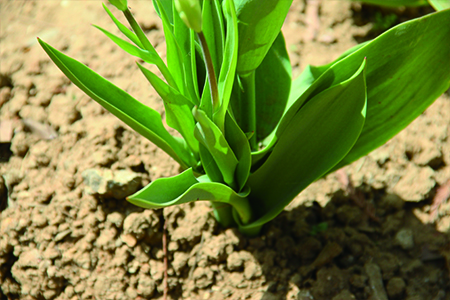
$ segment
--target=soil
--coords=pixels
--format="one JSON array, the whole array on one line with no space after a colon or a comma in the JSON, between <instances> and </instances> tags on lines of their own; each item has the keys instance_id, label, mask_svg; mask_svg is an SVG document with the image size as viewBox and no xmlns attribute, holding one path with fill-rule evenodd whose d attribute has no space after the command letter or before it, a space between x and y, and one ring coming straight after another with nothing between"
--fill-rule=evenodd
<instances>
[{"instance_id":1,"label":"soil","mask_svg":"<svg viewBox=\"0 0 450 300\"><path fill-rule=\"evenodd\" d=\"M246 238L234 229L224 229L215 221L209 203L201 202L158 210L144 210L127 203L124 197L154 179L177 174L179 169L175 162L149 142L135 133L70 83L48 58L36 41L36 36L86 64L143 102L162 112L162 103L137 70L134 59L118 49L89 23L93 23L117 33L98 1L21 1L1 0L0 5L0 61L0 142L0 284L0 300L25 299L164 299L163 226L167 221L168 279L169 299L324 299L450 300L450 138L450 98L447 92L400 134L372 153L340 171L314 183L294 200L281 215L265 226L259 238ZM324 64L336 58L344 51L359 42L372 38L396 23L428 13L430 9L388 10L342 1L295 1L283 27L296 76L308 64ZM159 52L164 54L165 48L161 25L149 1L129 1L132 10Z\"/></svg>"}]
</instances>

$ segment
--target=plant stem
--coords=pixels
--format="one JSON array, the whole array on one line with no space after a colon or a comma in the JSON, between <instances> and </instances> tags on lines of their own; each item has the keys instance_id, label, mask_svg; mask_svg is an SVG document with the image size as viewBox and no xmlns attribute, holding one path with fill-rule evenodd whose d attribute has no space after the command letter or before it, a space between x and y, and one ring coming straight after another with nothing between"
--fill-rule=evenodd
<instances>
[{"instance_id":1,"label":"plant stem","mask_svg":"<svg viewBox=\"0 0 450 300\"><path fill-rule=\"evenodd\" d=\"M208 75L209 82L212 101L213 111L213 113L217 111L218 110L220 105L219 100L218 88L217 81L213 64L211 55L204 35L202 31L197 34L199 38L204 58L206 63L206 67Z\"/></svg>"},{"instance_id":2,"label":"plant stem","mask_svg":"<svg viewBox=\"0 0 450 300\"><path fill-rule=\"evenodd\" d=\"M167 220L168 219L164 218L163 235L163 241L162 239L163 244L164 262L164 290L163 299L166 300L167 300L168 290L168 271L167 273L168 267L168 260L167 241Z\"/></svg>"},{"instance_id":3,"label":"plant stem","mask_svg":"<svg viewBox=\"0 0 450 300\"><path fill-rule=\"evenodd\" d=\"M153 46L149 41L129 9L128 8L123 12L127 20L140 41L144 49L152 53L156 54L159 59L156 65L166 80L169 85L178 90L177 85L165 63L160 57L156 51Z\"/></svg>"},{"instance_id":4,"label":"plant stem","mask_svg":"<svg viewBox=\"0 0 450 300\"><path fill-rule=\"evenodd\" d=\"M241 112L241 120L240 124L244 133L253 133L249 141L252 152L257 150L256 127L256 107L255 84L255 72L253 71L248 74L244 75L240 75L243 91L243 95L242 100L240 104Z\"/></svg>"}]
</instances>

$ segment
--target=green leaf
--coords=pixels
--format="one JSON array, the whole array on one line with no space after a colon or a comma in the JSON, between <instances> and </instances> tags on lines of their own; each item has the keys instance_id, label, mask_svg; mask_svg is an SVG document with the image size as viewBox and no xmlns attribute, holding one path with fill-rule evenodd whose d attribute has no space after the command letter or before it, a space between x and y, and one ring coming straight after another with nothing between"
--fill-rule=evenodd
<instances>
[{"instance_id":1,"label":"green leaf","mask_svg":"<svg viewBox=\"0 0 450 300\"><path fill-rule=\"evenodd\" d=\"M173 31L173 27L170 22L165 10L165 7L163 7L160 0L155 0L158 4L160 14L163 25L163 28L166 42L167 62L168 69L170 70L176 84L176 87L174 87L184 95L187 95L186 90L183 66L183 60L180 48L175 38Z\"/></svg>"},{"instance_id":2,"label":"green leaf","mask_svg":"<svg viewBox=\"0 0 450 300\"><path fill-rule=\"evenodd\" d=\"M198 93L195 89L196 85L196 79L194 79L195 56L195 48L191 46L194 41L194 32L189 29L180 18L180 17L176 12L174 15L174 35L179 47L183 65L183 72L185 80L186 94L184 94L188 99L189 97L196 106L200 104ZM194 59L193 61L192 55Z\"/></svg>"},{"instance_id":3,"label":"green leaf","mask_svg":"<svg viewBox=\"0 0 450 300\"><path fill-rule=\"evenodd\" d=\"M153 73L139 64L137 64L143 73L161 97L163 99L166 113L166 121L169 126L177 130L184 138L192 152L196 157L200 149L199 148L198 142L194 135L195 122L191 112L194 105L190 100L183 96L176 90L168 85Z\"/></svg>"},{"instance_id":4,"label":"green leaf","mask_svg":"<svg viewBox=\"0 0 450 300\"><path fill-rule=\"evenodd\" d=\"M418 6L427 5L427 0L351 0L370 4L385 6L393 7L404 6Z\"/></svg>"},{"instance_id":5,"label":"green leaf","mask_svg":"<svg viewBox=\"0 0 450 300\"><path fill-rule=\"evenodd\" d=\"M225 121L225 137L230 146L238 161L238 164L236 168L236 174L235 176L239 192L243 189L247 181L248 177L250 173L251 161L251 151L249 143L247 137L244 133L239 127L235 120L227 113Z\"/></svg>"},{"instance_id":6,"label":"green leaf","mask_svg":"<svg viewBox=\"0 0 450 300\"><path fill-rule=\"evenodd\" d=\"M215 123L223 130L226 112L228 108L229 103L235 77L238 55L238 41L239 37L237 27L238 29L237 19L233 0L225 0L223 6L224 13L227 25L226 31L225 48L223 55L223 61L218 81L218 86L220 102L220 107L213 117Z\"/></svg>"},{"instance_id":7,"label":"green leaf","mask_svg":"<svg viewBox=\"0 0 450 300\"><path fill-rule=\"evenodd\" d=\"M224 183L224 180L221 172L214 159L206 147L201 144L199 146L200 159L201 159L202 166L207 176L209 177L212 182Z\"/></svg>"},{"instance_id":8,"label":"green leaf","mask_svg":"<svg viewBox=\"0 0 450 300\"><path fill-rule=\"evenodd\" d=\"M293 0L274 0L270 1L252 0L235 0L235 4L239 27L239 54L237 72L241 75L254 71L260 64L263 60L267 52L280 32L283 23Z\"/></svg>"},{"instance_id":9,"label":"green leaf","mask_svg":"<svg viewBox=\"0 0 450 300\"><path fill-rule=\"evenodd\" d=\"M175 23L174 22L173 17L174 16L173 9L173 0L159 0L159 1L163 8L166 13L167 16L170 23L171 24ZM161 17L161 13L157 0L152 0L155 10L160 17Z\"/></svg>"},{"instance_id":10,"label":"green leaf","mask_svg":"<svg viewBox=\"0 0 450 300\"><path fill-rule=\"evenodd\" d=\"M227 141L223 135L221 130L212 122L202 110L194 108L193 114L197 122L194 134L198 141L205 146L215 161L223 176L225 183L226 183L233 188L236 188L235 178L234 177L238 161Z\"/></svg>"},{"instance_id":11,"label":"green leaf","mask_svg":"<svg viewBox=\"0 0 450 300\"><path fill-rule=\"evenodd\" d=\"M218 0L210 0L208 1L204 1L203 6L202 12L203 20L203 26L202 30L209 48L214 67L215 73L219 74L221 65L222 65L224 46L224 24L221 10L221 6Z\"/></svg>"},{"instance_id":12,"label":"green leaf","mask_svg":"<svg viewBox=\"0 0 450 300\"><path fill-rule=\"evenodd\" d=\"M253 222L243 227L244 231L259 227L277 216L294 197L311 183L322 176L345 156L355 143L364 125L366 106L366 94L364 70L365 66L365 59L355 74L349 79L318 94L304 105L294 116L281 135L271 154L262 166L250 175L248 182L251 190L249 197L252 208L256 214Z\"/></svg>"},{"instance_id":13,"label":"green leaf","mask_svg":"<svg viewBox=\"0 0 450 300\"><path fill-rule=\"evenodd\" d=\"M209 182L205 181L201 182L194 176L192 169L188 169L182 173L173 177L167 178L161 178L154 181L141 190L127 198L128 201L135 205L145 208L155 209L189 202L205 200L216 202L229 204L235 209L239 216L239 221L245 224L249 222L252 216L249 204L247 198L248 190L242 193L236 193L229 187L221 183Z\"/></svg>"},{"instance_id":14,"label":"green leaf","mask_svg":"<svg viewBox=\"0 0 450 300\"><path fill-rule=\"evenodd\" d=\"M256 94L256 129L257 141L261 141L274 130L280 119L283 113L290 93L291 77L291 66L283 35L280 33L260 65L256 70L255 76Z\"/></svg>"},{"instance_id":15,"label":"green leaf","mask_svg":"<svg viewBox=\"0 0 450 300\"><path fill-rule=\"evenodd\" d=\"M106 5L102 3L103 7L112 20L120 31L129 39L138 46L138 47L143 48L143 46L136 34L131 31L116 18L107 7Z\"/></svg>"},{"instance_id":16,"label":"green leaf","mask_svg":"<svg viewBox=\"0 0 450 300\"><path fill-rule=\"evenodd\" d=\"M183 140L177 139L170 135L162 123L161 117L159 113L139 102L124 91L120 89L81 63L65 55L39 39L40 44L53 61L71 81L89 96L136 131L148 139L176 160L182 167L187 167L192 159L191 154L187 151Z\"/></svg>"},{"instance_id":17,"label":"green leaf","mask_svg":"<svg viewBox=\"0 0 450 300\"><path fill-rule=\"evenodd\" d=\"M367 57L368 62L367 73L368 107L367 112L367 121L357 142L350 152L334 169L335 170L348 164L367 154L383 144L404 128L416 118L444 92L449 88L450 84L450 16L450 10L444 10L421 18L403 23L385 33L336 64L346 68L347 72L337 73L337 77L345 76L349 69L355 66L358 60Z\"/></svg>"},{"instance_id":18,"label":"green leaf","mask_svg":"<svg viewBox=\"0 0 450 300\"><path fill-rule=\"evenodd\" d=\"M438 11L450 8L450 0L428 0L429 4L436 10Z\"/></svg>"},{"instance_id":19,"label":"green leaf","mask_svg":"<svg viewBox=\"0 0 450 300\"><path fill-rule=\"evenodd\" d=\"M141 49L122 39L100 27L96 25L92 25L101 31L116 44L123 50L132 55L140 58L144 61L150 64L156 64L154 65L164 64L160 56L156 53L150 52L146 50Z\"/></svg>"}]
</instances>

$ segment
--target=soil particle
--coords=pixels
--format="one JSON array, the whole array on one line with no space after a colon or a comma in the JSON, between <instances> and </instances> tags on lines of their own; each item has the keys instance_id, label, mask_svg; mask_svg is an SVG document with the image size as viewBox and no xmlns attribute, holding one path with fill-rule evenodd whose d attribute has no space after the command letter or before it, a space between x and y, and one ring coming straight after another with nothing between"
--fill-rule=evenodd
<instances>
[{"instance_id":1,"label":"soil particle","mask_svg":"<svg viewBox=\"0 0 450 300\"><path fill-rule=\"evenodd\" d=\"M395 186L393 190L398 196L406 201L418 202L429 196L431 191L435 187L436 183L433 177L433 170L429 167L425 167L421 168L413 164L410 164L405 171L405 174L399 181Z\"/></svg>"},{"instance_id":2,"label":"soil particle","mask_svg":"<svg viewBox=\"0 0 450 300\"><path fill-rule=\"evenodd\" d=\"M388 300L388 299L384 286L380 268L377 264L371 263L367 263L364 267L366 274L367 274L371 290L372 298L375 299L384 300Z\"/></svg>"},{"instance_id":3,"label":"soil particle","mask_svg":"<svg viewBox=\"0 0 450 300\"><path fill-rule=\"evenodd\" d=\"M404 280L402 278L398 277L392 277L388 282L386 288L389 299L397 299L401 297L405 290L406 284Z\"/></svg>"},{"instance_id":4,"label":"soil particle","mask_svg":"<svg viewBox=\"0 0 450 300\"><path fill-rule=\"evenodd\" d=\"M283 213L264 227L259 238L242 237L235 229L224 230L215 220L209 203L201 202L152 211L134 207L122 199L137 189L124 192L120 186L115 192L107 183L109 179L129 187L136 183L138 188L157 178L175 175L180 171L178 165L154 145L134 132L71 84L49 60L34 40L38 35L57 48L82 61L144 103L162 113L163 104L145 80L135 69L133 60L88 26L94 21L108 30L116 30L98 3L86 1L38 1L6 2L6 9L0 11L2 42L0 53L4 83L0 90L0 118L7 121L23 116L59 133L50 140L20 122L11 141L11 156L7 161L0 159L0 174L5 178L10 198L0 215L0 299L46 299L69 300L114 299L162 299L164 270L162 244L162 220L168 223L169 299L299 299L303 300L374 299L373 282L384 284L391 300L416 299L444 299L448 292L450 262L448 224L450 207L447 200L442 200L431 209L429 203L435 187L443 186L450 176L449 99L445 94L405 130L380 148L344 169L356 190L362 196L357 208L334 173L317 181L300 194ZM309 64L318 65L330 62L365 36L373 23L361 26L355 24L355 14L374 13L375 7L362 7L350 2L294 1L284 27L295 78ZM144 24L147 35L164 57L165 45L158 15L146 1L129 1L139 23ZM103 180L103 192L85 193L91 183L82 178L84 170L91 170L91 178ZM308 42L299 32L305 32L309 17L315 19L313 40ZM380 223L373 222L364 208L371 206ZM375 263L381 270L372 273L363 267ZM304 11L315 4L314 15L306 16ZM130 175L118 180L115 174L126 171ZM62 28L71 29L71 36L63 34ZM57 30L50 35L48 24Z\"/></svg>"},{"instance_id":5,"label":"soil particle","mask_svg":"<svg viewBox=\"0 0 450 300\"><path fill-rule=\"evenodd\" d=\"M108 169L86 169L82 174L84 181L88 188L87 193L99 195L106 197L112 197L118 200L121 200L137 191L141 184L142 176L132 171L124 170L113 171Z\"/></svg>"},{"instance_id":6,"label":"soil particle","mask_svg":"<svg viewBox=\"0 0 450 300\"><path fill-rule=\"evenodd\" d=\"M413 233L411 229L404 228L397 232L397 233L395 236L396 242L405 250L409 250L413 248L414 246L414 242Z\"/></svg>"}]
</instances>

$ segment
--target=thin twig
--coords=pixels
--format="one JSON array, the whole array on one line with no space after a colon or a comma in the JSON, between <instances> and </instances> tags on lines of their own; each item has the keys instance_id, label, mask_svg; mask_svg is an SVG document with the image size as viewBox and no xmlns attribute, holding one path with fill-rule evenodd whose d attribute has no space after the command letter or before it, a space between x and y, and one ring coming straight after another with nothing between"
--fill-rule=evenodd
<instances>
[{"instance_id":1,"label":"thin twig","mask_svg":"<svg viewBox=\"0 0 450 300\"><path fill-rule=\"evenodd\" d=\"M162 240L163 245L164 263L164 294L163 299L166 300L167 300L168 290L168 260L167 241L167 221L164 217L163 235Z\"/></svg>"},{"instance_id":2,"label":"thin twig","mask_svg":"<svg viewBox=\"0 0 450 300\"><path fill-rule=\"evenodd\" d=\"M450 178L448 181L438 188L434 197L432 203L430 210L430 217L432 221L436 220L438 216L438 207L450 198Z\"/></svg>"}]
</instances>

